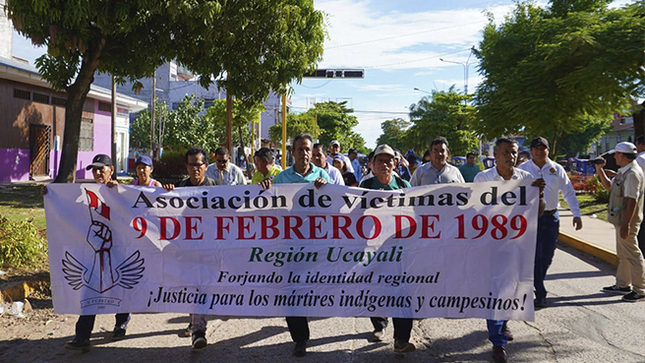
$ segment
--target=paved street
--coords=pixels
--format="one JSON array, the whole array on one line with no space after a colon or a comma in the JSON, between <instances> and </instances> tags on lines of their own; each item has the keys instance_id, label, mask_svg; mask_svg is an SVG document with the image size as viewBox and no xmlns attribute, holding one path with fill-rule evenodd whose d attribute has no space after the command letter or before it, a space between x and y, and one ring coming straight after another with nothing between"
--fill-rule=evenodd
<instances>
[{"instance_id":1,"label":"paved street","mask_svg":"<svg viewBox=\"0 0 645 363\"><path fill-rule=\"evenodd\" d=\"M250 319L210 320L207 336L209 345L201 351L195 352L189 347L190 339L179 336L188 321L184 314L134 314L129 326L127 339L119 342L110 342L106 338L114 323L113 316L99 316L94 331L92 352L84 353L65 351L62 345L73 336L75 316L68 315L54 316L51 322L34 326L33 330L20 336L13 335L23 323L17 320L15 327L4 329L0 342L0 362L89 362L94 363L128 361L190 362L265 362L288 361L317 362L387 362L404 360L408 362L489 362L491 349L483 319L425 319L415 323L412 340L419 350L403 356L392 352L391 330L387 331L388 339L381 344L367 341L371 327L368 318L339 318L315 319L310 322L312 333L307 356L303 358L291 357L292 346L284 318ZM559 246L547 283L550 307L536 312L535 322L510 322L515 338L507 347L512 362L645 362L644 328L645 322L645 304L621 302L619 296L608 296L599 291L600 287L614 283L614 268L605 262L567 247Z\"/></svg>"}]
</instances>

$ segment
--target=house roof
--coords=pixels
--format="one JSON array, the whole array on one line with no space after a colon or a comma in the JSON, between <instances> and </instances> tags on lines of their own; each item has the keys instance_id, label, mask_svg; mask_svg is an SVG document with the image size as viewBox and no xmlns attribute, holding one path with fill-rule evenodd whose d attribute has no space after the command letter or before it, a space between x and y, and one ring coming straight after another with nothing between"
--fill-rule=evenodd
<instances>
[{"instance_id":1,"label":"house roof","mask_svg":"<svg viewBox=\"0 0 645 363\"><path fill-rule=\"evenodd\" d=\"M26 63L12 59L0 57L0 78L6 79L18 82L46 88L52 89L51 85L43 79L36 68ZM117 93L116 100L118 106L129 109L135 113L148 107L148 103L119 93ZM111 102L111 90L101 87L95 85L91 85L88 97L102 101Z\"/></svg>"}]
</instances>

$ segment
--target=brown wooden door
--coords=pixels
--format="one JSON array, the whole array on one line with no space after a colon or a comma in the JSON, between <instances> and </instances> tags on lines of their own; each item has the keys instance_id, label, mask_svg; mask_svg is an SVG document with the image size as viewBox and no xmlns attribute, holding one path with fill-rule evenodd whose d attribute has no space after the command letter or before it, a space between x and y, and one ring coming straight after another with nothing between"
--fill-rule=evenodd
<instances>
[{"instance_id":1,"label":"brown wooden door","mask_svg":"<svg viewBox=\"0 0 645 363\"><path fill-rule=\"evenodd\" d=\"M51 130L51 126L46 125L30 124L30 176L45 176L49 174L50 139Z\"/></svg>"}]
</instances>

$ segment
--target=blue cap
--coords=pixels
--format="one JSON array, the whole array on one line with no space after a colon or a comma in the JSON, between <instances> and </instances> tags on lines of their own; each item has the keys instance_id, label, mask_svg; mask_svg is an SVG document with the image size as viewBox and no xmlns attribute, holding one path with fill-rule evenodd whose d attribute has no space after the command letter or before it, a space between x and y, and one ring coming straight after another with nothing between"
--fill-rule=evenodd
<instances>
[{"instance_id":1,"label":"blue cap","mask_svg":"<svg viewBox=\"0 0 645 363\"><path fill-rule=\"evenodd\" d=\"M153 163L150 157L148 156L139 156L135 161L135 166L140 163L142 163L148 166L153 166Z\"/></svg>"}]
</instances>

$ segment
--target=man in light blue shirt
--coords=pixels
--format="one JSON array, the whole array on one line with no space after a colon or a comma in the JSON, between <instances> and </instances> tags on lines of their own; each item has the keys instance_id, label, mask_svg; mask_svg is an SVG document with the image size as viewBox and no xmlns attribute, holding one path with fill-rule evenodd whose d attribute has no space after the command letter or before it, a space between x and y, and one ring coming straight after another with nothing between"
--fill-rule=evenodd
<instances>
[{"instance_id":1,"label":"man in light blue shirt","mask_svg":"<svg viewBox=\"0 0 645 363\"><path fill-rule=\"evenodd\" d=\"M206 172L206 176L216 181L217 185L246 185L246 180L241 169L230 161L230 154L227 148L223 147L219 147L215 152L215 162L209 166Z\"/></svg>"},{"instance_id":2,"label":"man in light blue shirt","mask_svg":"<svg viewBox=\"0 0 645 363\"><path fill-rule=\"evenodd\" d=\"M329 175L322 169L316 166L311 162L313 145L313 138L307 134L300 134L294 137L292 144L292 151L294 158L294 164L289 168L283 171L274 179L273 184L294 183L313 183L316 188L320 188L323 185L330 183ZM309 339L310 334L308 324L307 317L286 317L287 323L292 339L296 344L293 350L293 356L301 357L306 354L306 344ZM268 189L271 185L267 180L260 184L264 189Z\"/></svg>"},{"instance_id":3,"label":"man in light blue shirt","mask_svg":"<svg viewBox=\"0 0 645 363\"><path fill-rule=\"evenodd\" d=\"M351 161L351 164L354 170L354 174L356 179L356 181L360 181L362 178L362 168L360 163L357 158L357 150L354 148L350 148L348 151L348 156Z\"/></svg>"}]
</instances>

